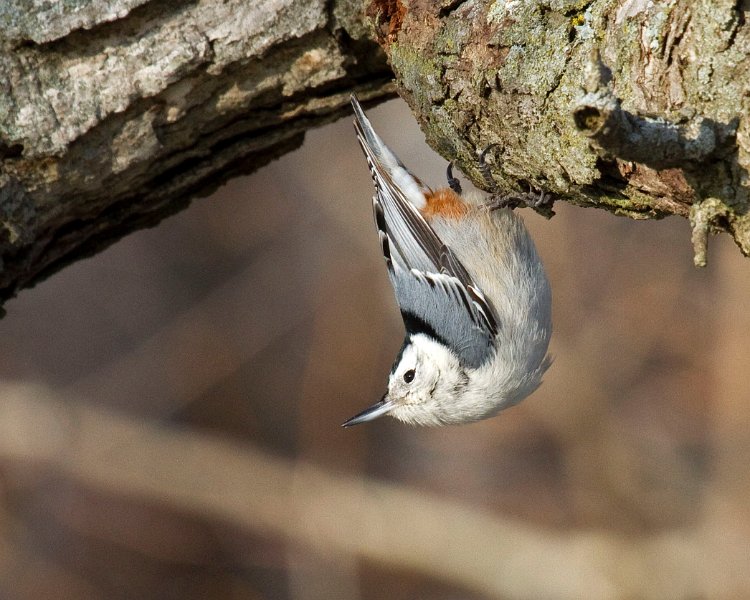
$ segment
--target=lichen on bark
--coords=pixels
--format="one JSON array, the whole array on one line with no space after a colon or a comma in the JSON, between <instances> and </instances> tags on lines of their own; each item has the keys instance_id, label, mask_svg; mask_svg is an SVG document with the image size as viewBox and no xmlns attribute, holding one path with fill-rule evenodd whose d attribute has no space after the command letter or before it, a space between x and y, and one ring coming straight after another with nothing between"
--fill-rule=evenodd
<instances>
[{"instance_id":1,"label":"lichen on bark","mask_svg":"<svg viewBox=\"0 0 750 600\"><path fill-rule=\"evenodd\" d=\"M151 225L237 173L251 171L300 144L306 129L348 113L348 94L355 89L363 101L393 94L387 55L401 93L421 123L429 143L446 158L455 161L479 188L485 184L477 164L477 152L495 143L493 174L501 188L514 192L540 188L576 205L599 207L637 219L676 215L692 219L696 253L710 231L728 231L745 255L750 255L750 218L748 208L750 37L746 4L728 0L538 0L224 0L182 0L165 4L144 0L73 0L60 3L13 0L0 6L0 302L76 258L98 251L133 229ZM589 128L600 108L591 103L593 91L617 109L598 112L617 131ZM587 79L604 64L611 75L594 90Z\"/></svg>"},{"instance_id":2,"label":"lichen on bark","mask_svg":"<svg viewBox=\"0 0 750 600\"><path fill-rule=\"evenodd\" d=\"M429 143L448 159L454 159L478 187L486 186L477 167L477 153L492 143L500 146L493 172L498 183L509 190L546 189L560 198L582 206L595 206L635 218L659 218L670 215L690 216L691 206L709 199L721 202L725 209L706 225L709 231L728 231L745 255L750 255L747 182L748 149L746 93L750 85L750 30L745 19L747 8L743 3L679 0L658 3L641 0L612 0L523 2L516 0L371 0L368 13L395 72L400 92L420 119ZM652 123L624 145L603 149L573 116L586 94L586 80L594 56L612 71L607 87L629 123ZM716 147L701 153L705 135L710 135ZM643 158L659 152L664 156L660 164Z\"/></svg>"},{"instance_id":3,"label":"lichen on bark","mask_svg":"<svg viewBox=\"0 0 750 600\"><path fill-rule=\"evenodd\" d=\"M207 193L234 174L249 172L299 145L307 128L333 120L348 111L348 94L356 88L364 100L392 95L391 74L381 50L367 36L360 5L352 0L263 0L259 2L204 0L163 3L134 0L93 0L58 3L14 0L0 7L0 293L0 302L66 264L103 248L129 231L153 224L186 205L193 196Z\"/></svg>"}]
</instances>

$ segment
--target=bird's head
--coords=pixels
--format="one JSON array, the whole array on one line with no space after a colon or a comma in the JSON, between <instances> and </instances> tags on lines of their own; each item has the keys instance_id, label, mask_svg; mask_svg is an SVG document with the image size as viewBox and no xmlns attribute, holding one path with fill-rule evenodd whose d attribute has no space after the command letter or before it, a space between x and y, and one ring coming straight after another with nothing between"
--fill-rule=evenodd
<instances>
[{"instance_id":1,"label":"bird's head","mask_svg":"<svg viewBox=\"0 0 750 600\"><path fill-rule=\"evenodd\" d=\"M346 427L370 421L387 414L407 424L434 426L455 422L454 415L451 409L452 403L467 383L468 378L456 355L445 345L424 334L418 334L407 337L396 359L389 377L388 390L380 401L344 423Z\"/></svg>"}]
</instances>

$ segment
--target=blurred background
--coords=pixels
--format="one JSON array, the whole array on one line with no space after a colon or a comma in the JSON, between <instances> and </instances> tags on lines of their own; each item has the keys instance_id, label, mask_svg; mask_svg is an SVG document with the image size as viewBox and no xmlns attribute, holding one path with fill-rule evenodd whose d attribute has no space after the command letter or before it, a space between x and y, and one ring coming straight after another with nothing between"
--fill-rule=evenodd
<instances>
[{"instance_id":1,"label":"blurred background","mask_svg":"<svg viewBox=\"0 0 750 600\"><path fill-rule=\"evenodd\" d=\"M9 302L0 327L0 598L13 600L106 598L341 599L750 598L750 311L750 264L725 236L711 239L708 268L693 268L688 222L681 219L637 222L559 203L550 222L526 210L522 212L547 268L554 295L553 365L539 390L518 406L480 424L442 429L413 429L386 418L345 431L339 424L379 398L404 334L372 224L370 179L349 119L309 133L303 147L252 176L238 179L153 229L133 234L98 256L75 264ZM369 111L375 126L411 169L432 186L444 185L445 161L430 151L404 102L396 100Z\"/></svg>"}]
</instances>

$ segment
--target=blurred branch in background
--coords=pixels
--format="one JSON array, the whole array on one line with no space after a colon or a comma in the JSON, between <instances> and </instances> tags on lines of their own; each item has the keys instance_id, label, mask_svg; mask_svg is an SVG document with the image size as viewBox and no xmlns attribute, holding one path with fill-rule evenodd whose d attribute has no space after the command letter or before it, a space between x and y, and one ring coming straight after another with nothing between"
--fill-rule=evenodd
<instances>
[{"instance_id":1,"label":"blurred branch in background","mask_svg":"<svg viewBox=\"0 0 750 600\"><path fill-rule=\"evenodd\" d=\"M150 230L133 235L89 261L82 261L8 303L8 314L0 323L0 593L4 600L157 598L159 600L451 599L632 598L733 600L748 597L750 442L746 299L750 296L750 272L728 239L719 239L712 267L695 270L689 252L674 253L688 226L682 219L640 223L561 205L554 220L523 213L553 283L555 362L536 394L494 419L460 428L412 429L387 420L346 431L338 423L380 395L403 332L382 261L371 213L372 184L348 119L309 134L306 146L249 178L235 180L210 199ZM379 132L427 184L442 185L446 163L429 153L405 104L397 102L369 111Z\"/></svg>"},{"instance_id":2,"label":"blurred branch in background","mask_svg":"<svg viewBox=\"0 0 750 600\"><path fill-rule=\"evenodd\" d=\"M665 598L711 591L712 582L750 587L750 572L734 562L738 552L729 523L701 522L697 526L632 538L603 531L552 532L403 486L332 472L304 461L283 460L259 449L172 427L163 427L63 398L42 387L5 384L0 391L4 400L0 412L0 454L3 460L57 473L86 486L141 502L158 504L215 519L327 553L351 554L400 569L410 569L499 598ZM5 539L5 582L23 576L24 563ZM136 537L128 543L147 547L154 542ZM529 578L526 566L533 563L539 576Z\"/></svg>"}]
</instances>

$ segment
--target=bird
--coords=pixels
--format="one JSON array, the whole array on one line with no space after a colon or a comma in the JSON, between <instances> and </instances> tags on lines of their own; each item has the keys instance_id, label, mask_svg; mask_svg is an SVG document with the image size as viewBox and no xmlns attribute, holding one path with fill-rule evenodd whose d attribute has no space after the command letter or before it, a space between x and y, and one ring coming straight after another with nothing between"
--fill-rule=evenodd
<instances>
[{"instance_id":1,"label":"bird","mask_svg":"<svg viewBox=\"0 0 750 600\"><path fill-rule=\"evenodd\" d=\"M452 162L447 166L448 187L433 190L411 173L376 133L355 95L351 94L355 129L374 183L373 212L383 256L404 324L405 338L392 366L386 392L379 401L343 423L346 428L387 415L410 425L433 426L465 424L488 418L519 402L537 389L551 362L548 350L552 327L550 286L537 250L521 218L511 208L520 205L516 196L487 201L478 194L463 194L458 180L452 174ZM488 173L482 152L480 170Z\"/></svg>"}]
</instances>

